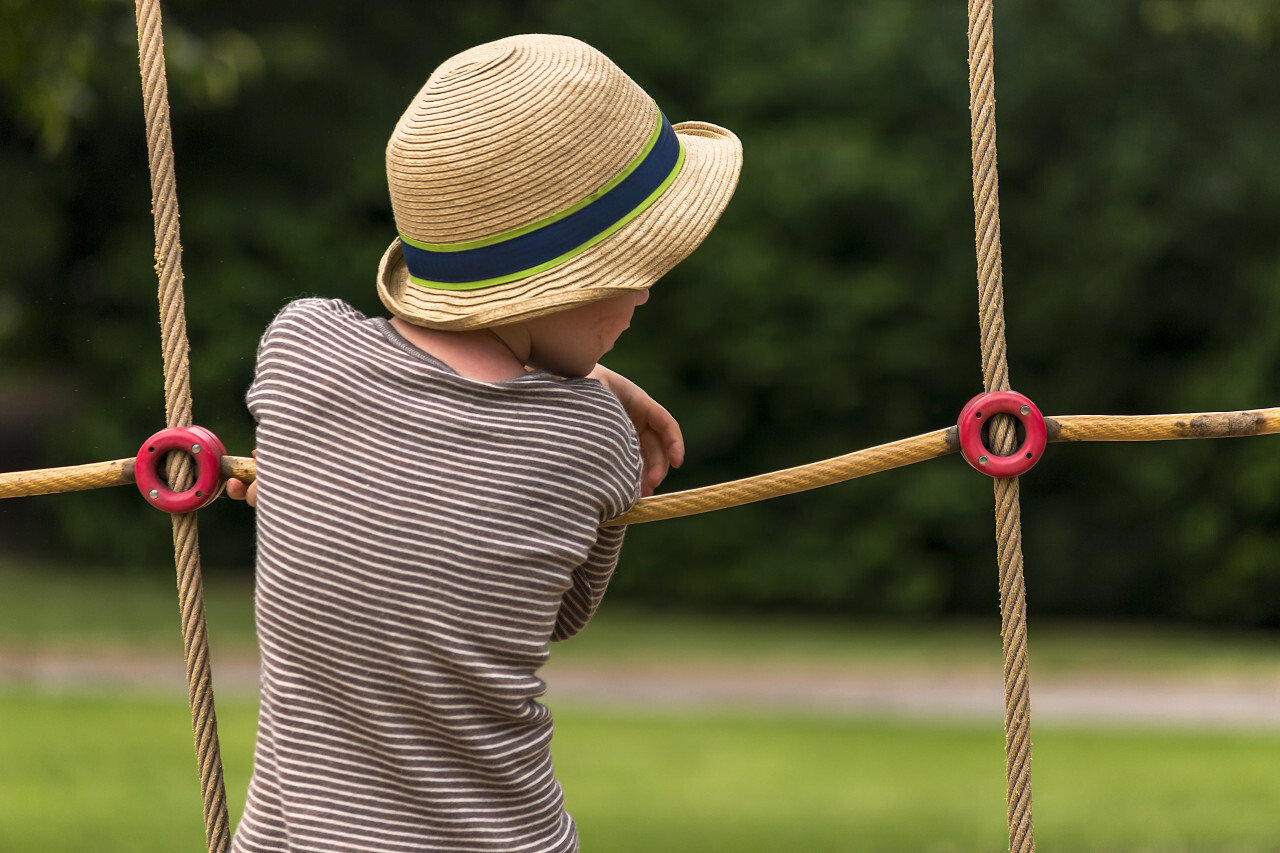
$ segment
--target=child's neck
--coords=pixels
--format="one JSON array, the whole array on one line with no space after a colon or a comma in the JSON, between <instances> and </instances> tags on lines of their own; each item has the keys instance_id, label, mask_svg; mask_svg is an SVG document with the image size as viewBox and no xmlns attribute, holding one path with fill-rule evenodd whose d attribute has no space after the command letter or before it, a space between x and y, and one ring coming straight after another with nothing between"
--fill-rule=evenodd
<instances>
[{"instance_id":1,"label":"child's neck","mask_svg":"<svg viewBox=\"0 0 1280 853\"><path fill-rule=\"evenodd\" d=\"M489 382L502 382L527 373L524 361L518 356L513 345L490 329L447 331L417 326L394 316L390 322L399 334L416 347L443 362L460 375L475 380Z\"/></svg>"}]
</instances>

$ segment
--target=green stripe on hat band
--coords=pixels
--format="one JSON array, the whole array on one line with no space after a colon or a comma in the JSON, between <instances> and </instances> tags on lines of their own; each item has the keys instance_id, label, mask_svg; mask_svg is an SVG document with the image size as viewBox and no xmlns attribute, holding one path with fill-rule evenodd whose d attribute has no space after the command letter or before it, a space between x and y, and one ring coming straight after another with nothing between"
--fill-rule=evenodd
<instances>
[{"instance_id":1,"label":"green stripe on hat band","mask_svg":"<svg viewBox=\"0 0 1280 853\"><path fill-rule=\"evenodd\" d=\"M476 290L527 278L558 266L585 252L623 228L655 203L665 192L679 174L685 161L685 152L682 145L676 163L667 177L644 201L624 217L591 239L570 251L548 261L533 267L505 275L472 282L442 282L425 279L410 275L408 280L417 285L432 289L457 291Z\"/></svg>"}]
</instances>

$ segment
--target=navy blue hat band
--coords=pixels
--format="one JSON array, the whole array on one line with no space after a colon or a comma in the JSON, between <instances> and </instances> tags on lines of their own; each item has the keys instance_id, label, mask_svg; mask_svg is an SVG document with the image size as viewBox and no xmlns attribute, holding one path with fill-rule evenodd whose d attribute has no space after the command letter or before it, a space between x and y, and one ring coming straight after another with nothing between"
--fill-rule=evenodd
<instances>
[{"instance_id":1,"label":"navy blue hat band","mask_svg":"<svg viewBox=\"0 0 1280 853\"><path fill-rule=\"evenodd\" d=\"M455 290L477 289L524 278L561 264L616 232L654 203L678 175L685 157L679 138L660 110L655 129L644 149L613 180L587 198L564 211L512 231L468 243L434 244L413 240L401 234L401 249L412 282L422 287Z\"/></svg>"}]
</instances>

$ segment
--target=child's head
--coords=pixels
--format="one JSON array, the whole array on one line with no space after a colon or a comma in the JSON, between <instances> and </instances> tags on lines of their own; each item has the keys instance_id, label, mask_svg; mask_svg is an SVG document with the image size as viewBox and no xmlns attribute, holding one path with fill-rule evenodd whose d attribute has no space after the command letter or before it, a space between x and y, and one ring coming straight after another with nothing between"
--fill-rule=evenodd
<instances>
[{"instance_id":1,"label":"child's head","mask_svg":"<svg viewBox=\"0 0 1280 853\"><path fill-rule=\"evenodd\" d=\"M527 319L489 328L489 332L501 340L524 365L539 368L560 376L578 377L587 375L612 347L629 324L636 307L648 299L648 289L639 289L549 311Z\"/></svg>"},{"instance_id":2,"label":"child's head","mask_svg":"<svg viewBox=\"0 0 1280 853\"><path fill-rule=\"evenodd\" d=\"M612 337L620 333L643 292L693 250L711 230L735 189L742 156L738 138L723 128L693 121L670 126L653 100L602 53L579 41L562 36L521 35L481 45L451 58L437 68L398 123L387 148L388 183L399 237L384 254L378 276L379 295L391 312L414 324L440 329L467 330L530 321L607 299L609 304L542 321L543 325L584 321L621 324Z\"/></svg>"}]
</instances>

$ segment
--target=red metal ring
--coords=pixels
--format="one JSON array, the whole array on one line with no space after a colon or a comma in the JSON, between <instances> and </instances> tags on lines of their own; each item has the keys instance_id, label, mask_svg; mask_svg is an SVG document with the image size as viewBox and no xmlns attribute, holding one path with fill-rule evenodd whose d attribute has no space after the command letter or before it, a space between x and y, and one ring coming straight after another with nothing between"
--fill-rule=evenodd
<instances>
[{"instance_id":1,"label":"red metal ring","mask_svg":"<svg viewBox=\"0 0 1280 853\"><path fill-rule=\"evenodd\" d=\"M157 432L142 445L135 460L135 480L140 493L154 506L169 513L189 513L199 509L216 499L222 491L223 481L220 468L220 458L227 454L224 445L211 431L199 426L170 428ZM192 487L182 492L173 492L159 474L159 467L167 453L173 451L183 452L192 458L197 468L196 481Z\"/></svg>"},{"instance_id":2,"label":"red metal ring","mask_svg":"<svg viewBox=\"0 0 1280 853\"><path fill-rule=\"evenodd\" d=\"M1034 466L1039 460L1047 443L1047 432L1043 415L1032 401L1024 395L1011 391L981 393L971 399L961 411L958 421L959 436L962 454L968 463L980 472L996 478L1007 478L1021 475ZM1009 414L1018 419L1025 430L1025 439L1016 451L1008 456L1000 456L989 450L982 442L983 425L995 414Z\"/></svg>"}]
</instances>

